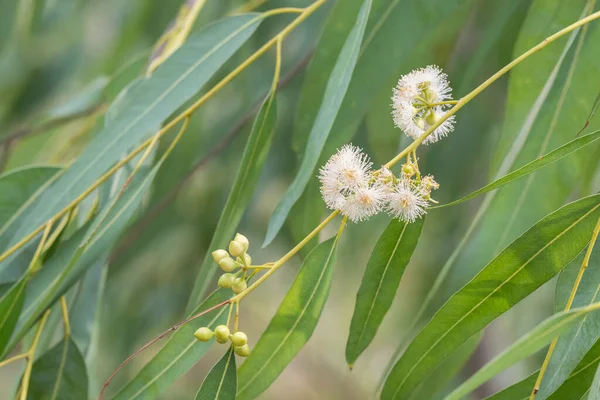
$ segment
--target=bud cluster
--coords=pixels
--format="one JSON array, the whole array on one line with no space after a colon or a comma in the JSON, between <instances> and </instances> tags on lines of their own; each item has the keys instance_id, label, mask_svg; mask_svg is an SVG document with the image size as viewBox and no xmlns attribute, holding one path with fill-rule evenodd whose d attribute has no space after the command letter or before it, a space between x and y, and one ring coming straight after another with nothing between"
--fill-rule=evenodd
<instances>
[{"instance_id":1,"label":"bud cluster","mask_svg":"<svg viewBox=\"0 0 600 400\"><path fill-rule=\"evenodd\" d=\"M218 284L219 288L231 288L236 295L247 289L246 272L251 265L252 260L251 257L247 252L250 244L248 239L244 235L237 233L234 239L229 243L228 251L223 249L219 249L212 252L212 256L214 260L225 273L219 277ZM238 276L241 272L243 276Z\"/></svg>"},{"instance_id":2,"label":"bud cluster","mask_svg":"<svg viewBox=\"0 0 600 400\"><path fill-rule=\"evenodd\" d=\"M208 342L214 337L218 343L223 344L230 342L234 346L234 353L242 357L247 357L250 353L250 348L248 344L248 337L244 332L240 331L231 334L230 329L225 325L218 325L213 332L209 327L200 327L194 334L195 338L202 342Z\"/></svg>"}]
</instances>

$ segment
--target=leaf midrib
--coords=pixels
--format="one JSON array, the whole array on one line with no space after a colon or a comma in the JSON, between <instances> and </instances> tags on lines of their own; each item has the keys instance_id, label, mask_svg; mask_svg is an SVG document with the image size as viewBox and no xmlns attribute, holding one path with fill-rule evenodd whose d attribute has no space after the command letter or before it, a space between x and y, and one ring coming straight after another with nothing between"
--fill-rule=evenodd
<instances>
[{"instance_id":1,"label":"leaf midrib","mask_svg":"<svg viewBox=\"0 0 600 400\"><path fill-rule=\"evenodd\" d=\"M260 374L267 366L279 351L294 331L304 316L320 286L326 271L330 268L330 260L335 251L337 243L337 238L334 242L326 260L325 267L321 269L321 273L313 291L312 292L305 306L294 323L292 327L277 347L271 354L269 358L264 362L262 366L248 382L246 385L239 390L238 394L241 394Z\"/></svg>"},{"instance_id":2,"label":"leaf midrib","mask_svg":"<svg viewBox=\"0 0 600 400\"><path fill-rule=\"evenodd\" d=\"M230 349L227 361L222 375L219 384L218 388L215 394L215 399L218 399L220 395L223 384L228 371L229 365L231 361L234 356L233 349Z\"/></svg>"},{"instance_id":3,"label":"leaf midrib","mask_svg":"<svg viewBox=\"0 0 600 400\"><path fill-rule=\"evenodd\" d=\"M598 204L574 222L544 246L524 263L510 276L464 315L434 342L413 365L406 374L398 387L394 392L392 399L394 399L408 378L425 357L460 323L472 313L520 272L534 259L542 252L546 250L550 246L556 242L556 241L598 208L600 204Z\"/></svg>"},{"instance_id":4,"label":"leaf midrib","mask_svg":"<svg viewBox=\"0 0 600 400\"><path fill-rule=\"evenodd\" d=\"M57 377L53 391L52 390L51 400L55 400L58 394L59 389L62 381L62 376L63 370L66 364L66 360L68 352L70 341L71 340L67 337L64 338L64 343L58 370L57 373Z\"/></svg>"},{"instance_id":5,"label":"leaf midrib","mask_svg":"<svg viewBox=\"0 0 600 400\"><path fill-rule=\"evenodd\" d=\"M357 342L359 344L363 336L370 319L374 306L377 301L382 284L387 273L392 260L396 253L398 249L399 245L402 240L403 236L408 225L405 223L402 229L402 231L395 245L394 249L389 258L383 273L380 280L374 297L372 302L364 324L358 339Z\"/></svg>"},{"instance_id":6,"label":"leaf midrib","mask_svg":"<svg viewBox=\"0 0 600 400\"><path fill-rule=\"evenodd\" d=\"M155 382L171 368L175 363L179 361L196 342L195 338L188 346L173 359L171 363L170 363L158 373L156 374L154 378L136 392L133 396L129 397L129 400L133 400L143 392ZM222 308L218 313L206 326L212 326L218 318L222 315L226 308Z\"/></svg>"}]
</instances>

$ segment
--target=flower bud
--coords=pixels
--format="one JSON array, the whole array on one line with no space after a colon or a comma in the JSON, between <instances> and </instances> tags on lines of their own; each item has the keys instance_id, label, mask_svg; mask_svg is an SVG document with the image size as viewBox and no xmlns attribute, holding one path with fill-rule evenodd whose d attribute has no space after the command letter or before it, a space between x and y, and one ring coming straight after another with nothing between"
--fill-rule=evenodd
<instances>
[{"instance_id":1,"label":"flower bud","mask_svg":"<svg viewBox=\"0 0 600 400\"><path fill-rule=\"evenodd\" d=\"M234 283L236 278L234 274L226 273L222 275L221 275L218 281L218 286L221 288L231 288Z\"/></svg>"},{"instance_id":2,"label":"flower bud","mask_svg":"<svg viewBox=\"0 0 600 400\"><path fill-rule=\"evenodd\" d=\"M236 266L236 265L235 261L230 257L225 257L219 261L219 265L221 269L225 272L230 272L234 270Z\"/></svg>"},{"instance_id":3,"label":"flower bud","mask_svg":"<svg viewBox=\"0 0 600 400\"><path fill-rule=\"evenodd\" d=\"M239 243L243 246L245 250L248 250L250 244L248 239L243 235L239 233L237 233L234 239L234 241Z\"/></svg>"},{"instance_id":4,"label":"flower bud","mask_svg":"<svg viewBox=\"0 0 600 400\"><path fill-rule=\"evenodd\" d=\"M427 114L426 119L427 124L431 126L435 124L439 120L438 118L433 111L431 111Z\"/></svg>"},{"instance_id":5,"label":"flower bud","mask_svg":"<svg viewBox=\"0 0 600 400\"><path fill-rule=\"evenodd\" d=\"M412 177L416 172L414 166L410 163L406 163L402 165L402 172L405 176Z\"/></svg>"},{"instance_id":6,"label":"flower bud","mask_svg":"<svg viewBox=\"0 0 600 400\"><path fill-rule=\"evenodd\" d=\"M242 346L234 346L234 352L239 356L244 357L248 357L250 354L250 349L248 345L246 344Z\"/></svg>"},{"instance_id":7,"label":"flower bud","mask_svg":"<svg viewBox=\"0 0 600 400\"><path fill-rule=\"evenodd\" d=\"M247 287L247 282L242 278L237 278L232 286L232 289L235 294L238 294L244 291Z\"/></svg>"},{"instance_id":8,"label":"flower bud","mask_svg":"<svg viewBox=\"0 0 600 400\"><path fill-rule=\"evenodd\" d=\"M229 251L232 256L237 257L241 256L245 251L245 250L244 246L240 243L236 241L231 241L229 245Z\"/></svg>"},{"instance_id":9,"label":"flower bud","mask_svg":"<svg viewBox=\"0 0 600 400\"><path fill-rule=\"evenodd\" d=\"M229 339L230 331L228 327L224 325L220 325L215 328L215 332L214 332L216 340L219 343L226 343Z\"/></svg>"},{"instance_id":10,"label":"flower bud","mask_svg":"<svg viewBox=\"0 0 600 400\"><path fill-rule=\"evenodd\" d=\"M429 102L435 102L437 98L437 93L429 88L428 86L428 88L424 90L424 93Z\"/></svg>"},{"instance_id":11,"label":"flower bud","mask_svg":"<svg viewBox=\"0 0 600 400\"><path fill-rule=\"evenodd\" d=\"M231 341L234 345L235 346L243 346L247 343L248 339L246 334L244 332L238 331L231 336Z\"/></svg>"},{"instance_id":12,"label":"flower bud","mask_svg":"<svg viewBox=\"0 0 600 400\"><path fill-rule=\"evenodd\" d=\"M214 260L217 264L224 258L229 256L229 254L226 250L220 249L219 249L212 252L212 256Z\"/></svg>"},{"instance_id":13,"label":"flower bud","mask_svg":"<svg viewBox=\"0 0 600 400\"><path fill-rule=\"evenodd\" d=\"M199 341L206 342L213 338L214 333L207 327L200 327L194 334L194 335Z\"/></svg>"},{"instance_id":14,"label":"flower bud","mask_svg":"<svg viewBox=\"0 0 600 400\"><path fill-rule=\"evenodd\" d=\"M251 256L247 253L243 255L244 262L246 266L250 266L252 262Z\"/></svg>"}]
</instances>

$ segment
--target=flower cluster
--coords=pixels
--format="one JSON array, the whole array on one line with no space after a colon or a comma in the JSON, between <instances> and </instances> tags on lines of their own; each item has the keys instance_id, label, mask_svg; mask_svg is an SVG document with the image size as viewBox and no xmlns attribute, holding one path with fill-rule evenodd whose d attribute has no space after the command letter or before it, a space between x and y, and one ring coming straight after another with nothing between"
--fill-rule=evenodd
<instances>
[{"instance_id":1,"label":"flower cluster","mask_svg":"<svg viewBox=\"0 0 600 400\"><path fill-rule=\"evenodd\" d=\"M322 196L328 208L339 211L353 222L362 221L385 210L394 217L410 223L423 216L431 200L430 193L439 186L431 176L427 176L421 179L416 163L408 162L403 166L401 177L397 177L388 169L384 167L378 170L371 170L372 164L367 156L357 147L349 144L342 147L320 170L319 176Z\"/></svg>"},{"instance_id":2,"label":"flower cluster","mask_svg":"<svg viewBox=\"0 0 600 400\"><path fill-rule=\"evenodd\" d=\"M451 102L451 89L448 83L447 76L436 66L429 66L414 71L401 77L394 91L392 99L393 103L393 117L396 126L405 132L407 136L416 139L440 120L445 113ZM423 144L433 143L448 135L454 128L454 116L450 116L424 140Z\"/></svg>"},{"instance_id":3,"label":"flower cluster","mask_svg":"<svg viewBox=\"0 0 600 400\"><path fill-rule=\"evenodd\" d=\"M223 344L230 341L234 348L234 352L241 357L247 357L250 353L250 348L248 344L248 336L243 332L239 331L232 334L230 333L230 329L225 325L218 325L213 332L209 327L200 327L194 334L197 340L204 342L208 342L214 337L218 343Z\"/></svg>"}]
</instances>

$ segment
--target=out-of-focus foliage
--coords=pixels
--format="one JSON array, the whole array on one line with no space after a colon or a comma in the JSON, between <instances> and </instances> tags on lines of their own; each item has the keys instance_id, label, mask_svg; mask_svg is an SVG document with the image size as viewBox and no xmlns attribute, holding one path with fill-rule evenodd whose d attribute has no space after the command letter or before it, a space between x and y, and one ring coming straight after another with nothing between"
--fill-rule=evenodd
<instances>
[{"instance_id":1,"label":"out-of-focus foliage","mask_svg":"<svg viewBox=\"0 0 600 400\"><path fill-rule=\"evenodd\" d=\"M390 117L392 89L400 76L425 65L438 64L447 74L458 100L515 58L569 24L600 9L593 0L257 0L0 0L0 399L22 395L21 381L28 381L28 398L97 398L104 382L119 364L147 342L190 315L221 305L232 296L231 290L217 289L212 251L226 247L237 231L250 238L253 266L271 262L286 254L321 222L325 212L316 171L343 144L351 142L366 150L378 168L410 143ZM119 370L104 399L254 399L384 399L439 400L459 388L450 398L509 400L529 398L546 352L537 352L561 333L536 400L598 398L598 325L599 248L594 249L572 305L575 310L564 312L599 214L600 155L598 103L600 88L600 22L594 20L541 49L478 95L456 114L456 129L444 141L418 148L419 169L434 176L442 187L433 195L442 207L431 207L426 219L407 226L382 214L358 224L349 223L338 238L338 217L241 302L239 324L247 334L252 352L245 361L228 346L195 340L195 329L226 324L235 307L223 306L184 325ZM316 3L314 11L282 38L280 59L273 39ZM282 71L272 88L278 61Z\"/></svg>"}]
</instances>

